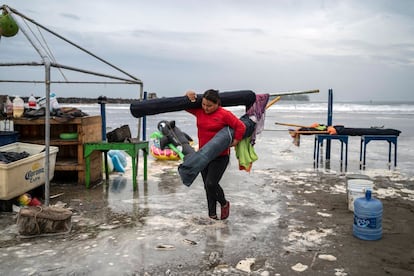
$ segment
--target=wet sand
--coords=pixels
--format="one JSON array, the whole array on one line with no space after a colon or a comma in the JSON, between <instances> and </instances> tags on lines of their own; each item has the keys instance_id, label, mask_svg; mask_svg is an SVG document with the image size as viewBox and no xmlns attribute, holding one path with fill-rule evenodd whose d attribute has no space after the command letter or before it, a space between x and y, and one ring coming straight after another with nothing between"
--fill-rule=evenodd
<instances>
[{"instance_id":1,"label":"wet sand","mask_svg":"<svg viewBox=\"0 0 414 276\"><path fill-rule=\"evenodd\" d=\"M0 213L0 275L278 275L414 275L414 220L413 137L410 133L411 120L398 141L398 168L388 170L386 162L388 154L386 144L370 143L366 171L359 171L359 137L349 137L348 173L339 172L339 143L332 143L331 169L325 170L321 165L318 171L313 168L313 136L302 136L300 147L295 147L285 127L274 128L274 121L314 122L322 119L294 114L269 113L267 119L267 128L275 131L264 131L259 137L255 148L259 157L250 173L239 171L234 154L222 182L227 198L231 203L230 218L225 221L208 220L205 194L200 176L190 188L183 185L177 173L177 162L156 161L149 155L148 183L142 182L142 167L138 172L138 191L132 191L131 171L129 167L124 175L112 174L110 180L94 186L90 189L68 182L60 184L52 180L51 192L53 205L65 206L73 211L71 230L69 234L25 239L19 236L15 213ZM374 182L374 196L380 199L384 206L382 239L377 241L365 241L355 238L352 231L353 213L348 210L346 176L354 173L364 173ZM194 131L193 121L177 116L180 125ZM370 124L373 119L364 115L356 117L361 125L371 125L359 120L364 117ZM154 116L151 126L162 117ZM396 118L390 125L395 125L402 119Z\"/></svg>"},{"instance_id":2,"label":"wet sand","mask_svg":"<svg viewBox=\"0 0 414 276\"><path fill-rule=\"evenodd\" d=\"M16 215L9 213L0 213L0 225L1 231L0 248L1 272L5 275L363 275L414 275L414 182L394 170L368 171L375 185L374 194L384 205L383 224L383 239L376 241L363 241L352 236L353 213L348 210L346 187L346 174L334 171L308 169L279 171L271 168L255 168L251 173L239 172L233 160L223 181L228 200L232 202L230 218L225 221L213 221L207 218L205 197L200 176L190 188L180 183L176 170L177 163L153 161L150 156L150 177L146 185L139 176L139 189L133 193L129 169L125 175L112 174L110 181L95 186L88 190L79 185L66 184L52 185L51 195L61 195L51 200L51 204L65 205L73 211L71 233L64 235L23 239L19 237L15 223Z\"/></svg>"}]
</instances>

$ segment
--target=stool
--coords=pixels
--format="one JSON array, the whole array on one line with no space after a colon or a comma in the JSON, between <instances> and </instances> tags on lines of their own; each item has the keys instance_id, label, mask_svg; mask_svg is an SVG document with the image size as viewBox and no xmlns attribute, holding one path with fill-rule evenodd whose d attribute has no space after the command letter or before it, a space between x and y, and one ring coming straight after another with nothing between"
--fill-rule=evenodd
<instances>
[{"instance_id":1,"label":"stool","mask_svg":"<svg viewBox=\"0 0 414 276\"><path fill-rule=\"evenodd\" d=\"M342 143L341 144L340 167L342 172L343 167L344 147L344 143L345 145L345 171L347 171L348 153L348 135L336 135L322 134L318 134L320 135L315 135L314 150L314 167L318 168L319 164L319 153L320 149L323 145L324 140L338 140Z\"/></svg>"},{"instance_id":2,"label":"stool","mask_svg":"<svg viewBox=\"0 0 414 276\"><path fill-rule=\"evenodd\" d=\"M388 166L390 170L391 164L391 144L394 144L394 167L398 166L397 165L397 142L398 136L392 135L363 135L365 136L361 136L360 151L360 169L361 169L365 170L366 162L366 148L367 144L371 141L379 141L379 140L383 141L387 141L389 145L388 158Z\"/></svg>"},{"instance_id":3,"label":"stool","mask_svg":"<svg viewBox=\"0 0 414 276\"><path fill-rule=\"evenodd\" d=\"M123 143L109 143L105 142L89 143L84 143L84 154L86 166L86 170L85 181L86 187L89 188L90 184L90 155L93 151L98 150L105 153L105 160L107 160L107 152L110 150L123 150L129 154L132 158L133 182L133 189L136 190L137 188L137 171L139 152L140 148L143 152L144 162L144 181L148 180L147 179L147 157L149 149L148 146L148 141L137 141L139 142ZM109 179L108 174L108 169L106 165L105 167L106 179Z\"/></svg>"}]
</instances>

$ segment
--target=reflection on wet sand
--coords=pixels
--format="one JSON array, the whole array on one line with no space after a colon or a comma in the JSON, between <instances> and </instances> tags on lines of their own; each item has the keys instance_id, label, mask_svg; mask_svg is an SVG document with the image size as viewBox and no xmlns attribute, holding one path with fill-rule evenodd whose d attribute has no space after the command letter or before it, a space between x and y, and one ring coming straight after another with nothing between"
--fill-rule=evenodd
<instances>
[{"instance_id":1,"label":"reflection on wet sand","mask_svg":"<svg viewBox=\"0 0 414 276\"><path fill-rule=\"evenodd\" d=\"M9 275L210 275L241 275L236 266L242 261L247 265L254 261L250 268L258 275L292 275L291 267L300 262L307 265L317 275L330 275L337 269L347 272L363 268L366 263L374 263L384 257L374 255L390 251L406 268L411 264L410 253L400 247L394 247L400 235L409 240L410 236L404 230L411 230L410 217L414 187L413 180L398 171L382 170L383 158L371 161L370 166L379 170L368 170L364 172L375 180L375 195L387 202L386 208L395 208L406 217L395 222L391 216L386 218L385 239L375 245L386 244L381 250L366 246L353 239L351 232L352 215L348 209L346 198L345 175L338 172L338 151L333 144L331 171L313 170L312 164L313 139L304 137L299 148L292 145L290 136L284 131L264 131L257 141L256 148L259 158L250 173L238 171L237 160L232 158L227 174L223 178L223 184L232 206L231 215L227 221L212 221L207 217L205 194L201 179L197 178L189 189L181 183L177 173L177 162L160 162L149 158L147 183L138 175L138 190L133 192L129 167L125 174L112 174L109 180L87 189L82 185L54 184L51 188L51 195L57 195L50 203L73 209L72 230L68 235L20 239L15 224L16 218L14 213L0 213L0 274ZM412 162L407 156L412 156L411 149L412 140L411 136L402 138L399 146L404 150L399 157L401 168L407 170ZM318 262L317 253L328 253L337 256L339 261L326 263ZM350 171L357 167L358 147L350 147ZM355 260L353 253L356 249L368 254L360 253L369 261ZM320 118L305 118L313 122ZM381 266L377 262L373 269ZM270 116L269 124L274 124ZM285 114L286 120L292 119Z\"/></svg>"}]
</instances>

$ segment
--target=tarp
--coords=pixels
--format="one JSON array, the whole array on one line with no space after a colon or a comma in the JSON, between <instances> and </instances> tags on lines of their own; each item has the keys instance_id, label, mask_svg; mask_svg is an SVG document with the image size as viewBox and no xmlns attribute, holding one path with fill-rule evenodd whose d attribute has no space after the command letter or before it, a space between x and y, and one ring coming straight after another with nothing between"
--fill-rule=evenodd
<instances>
[{"instance_id":1,"label":"tarp","mask_svg":"<svg viewBox=\"0 0 414 276\"><path fill-rule=\"evenodd\" d=\"M402 132L396 129L382 128L375 127L363 128L355 128L345 127L341 125L336 125L332 127L336 130L337 135L361 136L366 135L393 135L398 136ZM301 127L295 130L290 130L292 137L294 133L295 134L309 135L320 134L333 134L328 131L327 127L323 128L319 127L318 128L312 127Z\"/></svg>"},{"instance_id":2,"label":"tarp","mask_svg":"<svg viewBox=\"0 0 414 276\"><path fill-rule=\"evenodd\" d=\"M393 135L398 136L402 132L399 130L394 129L378 128L373 128L375 127L367 128L350 128L342 126L334 126L336 130L338 135L362 136L365 135Z\"/></svg>"}]
</instances>

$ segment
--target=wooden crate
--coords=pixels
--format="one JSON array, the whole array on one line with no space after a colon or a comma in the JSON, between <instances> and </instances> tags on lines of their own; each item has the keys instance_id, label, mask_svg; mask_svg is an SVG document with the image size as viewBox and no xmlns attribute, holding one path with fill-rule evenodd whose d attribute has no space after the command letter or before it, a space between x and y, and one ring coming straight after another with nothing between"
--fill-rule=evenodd
<instances>
[{"instance_id":1,"label":"wooden crate","mask_svg":"<svg viewBox=\"0 0 414 276\"><path fill-rule=\"evenodd\" d=\"M85 185L85 176L84 143L93 142L98 142L102 140L101 133L102 123L101 116L86 116L64 121L59 118L50 118L50 145L59 147L59 151L56 158L55 173L56 176L63 175L68 171L68 175L76 175L75 181L79 184ZM14 129L20 133L19 141L38 144L44 144L45 134L45 122L44 118L33 119L21 118L14 118ZM91 163L92 169L91 178L91 182L95 183L102 180L102 156L100 152L94 152L91 156ZM63 140L58 136L62 133L70 133L72 132L78 133L77 139L71 140Z\"/></svg>"}]
</instances>

